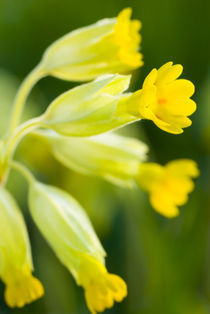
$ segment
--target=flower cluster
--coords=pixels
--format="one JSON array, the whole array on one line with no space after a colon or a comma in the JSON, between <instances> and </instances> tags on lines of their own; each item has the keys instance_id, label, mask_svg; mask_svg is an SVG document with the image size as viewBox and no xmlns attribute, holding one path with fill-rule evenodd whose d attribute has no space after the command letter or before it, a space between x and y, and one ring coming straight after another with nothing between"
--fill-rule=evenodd
<instances>
[{"instance_id":1,"label":"flower cluster","mask_svg":"<svg viewBox=\"0 0 210 314\"><path fill-rule=\"evenodd\" d=\"M191 121L188 117L196 110L196 103L190 98L194 92L194 86L190 81L178 78L182 72L182 66L169 62L158 69L153 69L145 79L141 89L133 93L126 92L129 87L131 75L127 74L143 65L140 49L141 37L139 33L141 26L140 20L131 20L131 8L126 8L115 18L102 20L90 26L74 31L59 39L47 49L40 63L26 78L20 87L14 102L14 108L8 133L0 141L0 276L5 285L5 299L9 307L21 307L43 296L44 289L40 281L32 275L33 267L29 238L23 217L15 200L5 187L11 168L17 169L29 182L28 202L31 215L38 228L62 263L66 266L78 285L83 287L88 308L92 314L95 314L113 306L114 302L121 302L127 295L126 283L117 275L108 273L105 263L106 254L85 211L73 197L59 188L38 182L28 169L22 164L14 160L14 152L21 139L31 132L39 139L45 141L50 148L52 154L60 163L77 172L91 176L97 176L114 184L126 188L134 188L138 186L148 192L152 207L159 213L169 218L177 216L179 212L178 206L184 205L187 201L188 195L194 188L192 179L200 175L196 164L193 160L183 159L170 162L163 166L147 161L148 146L139 140L117 134L115 130L128 124L145 119L152 120L156 126L165 131L174 134L182 133L184 128L191 125ZM24 103L31 89L38 80L48 75L54 76L61 79L75 81L89 81L68 91L56 98L42 115L20 124Z\"/></svg>"}]
</instances>

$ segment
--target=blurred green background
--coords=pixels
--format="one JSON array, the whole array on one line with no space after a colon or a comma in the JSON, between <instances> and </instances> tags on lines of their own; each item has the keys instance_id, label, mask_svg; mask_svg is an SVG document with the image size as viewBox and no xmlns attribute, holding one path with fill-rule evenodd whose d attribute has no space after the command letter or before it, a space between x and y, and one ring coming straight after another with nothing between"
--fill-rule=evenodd
<instances>
[{"instance_id":1,"label":"blurred green background","mask_svg":"<svg viewBox=\"0 0 210 314\"><path fill-rule=\"evenodd\" d=\"M121 275L128 283L129 294L126 300L107 312L118 314L205 314L210 313L210 241L209 162L209 143L210 139L209 116L209 80L207 76L207 63L208 57L207 40L209 32L208 26L207 5L204 1L188 0L134 0L130 1L118 0L82 0L78 1L66 0L0 0L0 128L1 134L6 126L5 122L11 108L12 99L19 83L30 70L38 63L45 48L56 39L72 30L92 23L102 18L115 16L123 7L132 6L134 17L142 21L143 27L141 32L143 36L142 51L144 55L145 66L133 74L132 90L140 87L145 76L152 68L160 66L168 61L184 64L184 72L183 76L193 81L196 87L195 99L199 108L192 118L193 124L180 135L170 135L160 130L149 121L144 121L133 127L127 128L126 132L146 141L150 148L150 160L164 163L170 160L185 157L197 160L202 175L197 179L195 191L191 194L188 204L183 207L179 218L168 220L155 213L148 203L148 196L139 191L124 191L94 178L85 177L66 170L52 158L45 147L40 150L35 140L29 147L26 140L20 149L22 160L33 165L33 169L41 179L64 188L74 195L87 209L99 236L108 253L107 264L109 271ZM26 218L31 240L36 274L44 283L46 292L44 298L22 309L12 310L7 308L3 300L3 285L0 286L0 314L12 313L35 314L88 314L84 300L82 289L77 287L71 276L59 262L38 231L27 212L26 199L27 186L20 177L12 174L9 184L24 212ZM74 86L74 84L57 80L53 78L46 78L35 87L27 107L27 116L36 115L43 111L49 102L62 92Z\"/></svg>"}]
</instances>

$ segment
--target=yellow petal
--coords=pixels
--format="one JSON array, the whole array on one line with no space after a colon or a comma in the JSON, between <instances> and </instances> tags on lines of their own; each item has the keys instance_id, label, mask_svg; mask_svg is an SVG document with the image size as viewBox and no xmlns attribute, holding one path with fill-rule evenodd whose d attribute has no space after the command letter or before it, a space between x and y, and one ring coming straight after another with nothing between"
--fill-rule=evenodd
<instances>
[{"instance_id":1,"label":"yellow petal","mask_svg":"<svg viewBox=\"0 0 210 314\"><path fill-rule=\"evenodd\" d=\"M163 215L168 218L173 218L179 215L179 211L177 207L171 198L171 195L166 193L165 192L165 191L161 189L157 189L156 191L151 194L150 199L151 204L157 212Z\"/></svg>"},{"instance_id":2,"label":"yellow petal","mask_svg":"<svg viewBox=\"0 0 210 314\"><path fill-rule=\"evenodd\" d=\"M113 295L115 300L118 302L121 302L127 295L127 287L123 279L120 277L114 274L108 274L107 279L107 283L112 292Z\"/></svg>"},{"instance_id":3,"label":"yellow petal","mask_svg":"<svg viewBox=\"0 0 210 314\"><path fill-rule=\"evenodd\" d=\"M43 296L44 292L43 286L42 286L41 282L30 274L29 274L25 276L19 276L18 280L15 279L7 284L5 292L5 299L8 306L13 308L14 307L22 307L26 304L30 303Z\"/></svg>"},{"instance_id":4,"label":"yellow petal","mask_svg":"<svg viewBox=\"0 0 210 314\"><path fill-rule=\"evenodd\" d=\"M178 79L167 85L166 92L165 90L166 97L173 97L177 98L182 97L190 97L194 94L195 90L194 84L190 81L185 79Z\"/></svg>"},{"instance_id":5,"label":"yellow petal","mask_svg":"<svg viewBox=\"0 0 210 314\"><path fill-rule=\"evenodd\" d=\"M152 85L156 82L157 78L157 73L158 73L157 69L153 69L148 75L145 79L143 85L143 89L146 88L151 87L151 85Z\"/></svg>"},{"instance_id":6,"label":"yellow petal","mask_svg":"<svg viewBox=\"0 0 210 314\"><path fill-rule=\"evenodd\" d=\"M174 134L179 134L183 133L183 132L182 128L172 124L167 123L160 119L156 119L152 121L161 129L169 133Z\"/></svg>"},{"instance_id":7,"label":"yellow petal","mask_svg":"<svg viewBox=\"0 0 210 314\"><path fill-rule=\"evenodd\" d=\"M187 202L188 198L188 194L194 189L194 184L190 178L184 177L174 176L176 177L169 177L165 188L165 195L167 192L168 196L169 194L172 201L173 201L175 205L183 205Z\"/></svg>"},{"instance_id":8,"label":"yellow petal","mask_svg":"<svg viewBox=\"0 0 210 314\"><path fill-rule=\"evenodd\" d=\"M164 167L156 163L141 163L139 166L139 173L137 179L137 181L141 188L145 189L143 190L149 191L153 190L156 185L159 184L160 180L162 180L162 178L164 174Z\"/></svg>"},{"instance_id":9,"label":"yellow petal","mask_svg":"<svg viewBox=\"0 0 210 314\"><path fill-rule=\"evenodd\" d=\"M195 112L196 108L196 104L192 99L184 97L175 96L172 98L170 98L169 102L165 104L165 107L167 111L174 115L178 115L189 116Z\"/></svg>"},{"instance_id":10,"label":"yellow petal","mask_svg":"<svg viewBox=\"0 0 210 314\"><path fill-rule=\"evenodd\" d=\"M190 119L186 117L177 115L178 116L174 115L165 115L164 120L165 121L167 121L170 125L175 127L182 128L189 127L192 123Z\"/></svg>"},{"instance_id":11,"label":"yellow petal","mask_svg":"<svg viewBox=\"0 0 210 314\"><path fill-rule=\"evenodd\" d=\"M118 16L114 31L114 43L118 46L119 50L118 55L120 60L126 65L130 66L134 68L139 67L142 63L142 56L139 52L139 45L141 41L141 37L139 33L141 26L141 22L137 20L130 20L132 12L132 8L127 8L122 10Z\"/></svg>"},{"instance_id":12,"label":"yellow petal","mask_svg":"<svg viewBox=\"0 0 210 314\"><path fill-rule=\"evenodd\" d=\"M196 162L192 160L188 159L178 159L180 160L175 160L168 163L167 163L166 167L167 171L171 173L171 174L182 175L188 176L195 177L199 176L199 170Z\"/></svg>"},{"instance_id":13,"label":"yellow petal","mask_svg":"<svg viewBox=\"0 0 210 314\"><path fill-rule=\"evenodd\" d=\"M170 70L173 65L173 63L174 62L170 61L161 66L158 70L159 75L163 75L161 74L164 73L169 70Z\"/></svg>"},{"instance_id":14,"label":"yellow petal","mask_svg":"<svg viewBox=\"0 0 210 314\"><path fill-rule=\"evenodd\" d=\"M152 117L154 114L151 108L152 104L155 103L156 99L156 87L155 85L151 85L151 86L144 89L143 92L139 93L141 91L137 91L137 92L133 94L133 99L135 102L135 95L136 93L136 98L140 98L138 100L136 99L137 107L138 105L138 110L140 114L141 117L145 119L151 119L152 121Z\"/></svg>"},{"instance_id":15,"label":"yellow petal","mask_svg":"<svg viewBox=\"0 0 210 314\"><path fill-rule=\"evenodd\" d=\"M183 69L182 65L176 64L178 65L172 65L172 63L170 62L168 63L167 63L160 68L158 69L157 78L157 85L160 84L168 84L177 79L181 74L183 70Z\"/></svg>"},{"instance_id":16,"label":"yellow petal","mask_svg":"<svg viewBox=\"0 0 210 314\"><path fill-rule=\"evenodd\" d=\"M81 284L85 290L85 296L88 307L92 314L96 314L98 312L103 312L106 308L110 308L114 305L114 301L121 302L127 295L127 288L126 284L123 279L118 276L113 274L109 274L106 268L100 262L85 254L84 253L81 257L80 269L78 278L80 286Z\"/></svg>"},{"instance_id":17,"label":"yellow petal","mask_svg":"<svg viewBox=\"0 0 210 314\"><path fill-rule=\"evenodd\" d=\"M187 202L188 198L188 194L194 189L194 184L191 178L198 176L199 172L197 168L197 165L194 161L186 159L181 159L170 162L164 167L154 163L147 163L139 165L139 174L136 180L140 187L144 189L149 192L150 200L151 204L156 211L169 218L174 217L178 215L179 211L177 207L183 205Z\"/></svg>"}]
</instances>

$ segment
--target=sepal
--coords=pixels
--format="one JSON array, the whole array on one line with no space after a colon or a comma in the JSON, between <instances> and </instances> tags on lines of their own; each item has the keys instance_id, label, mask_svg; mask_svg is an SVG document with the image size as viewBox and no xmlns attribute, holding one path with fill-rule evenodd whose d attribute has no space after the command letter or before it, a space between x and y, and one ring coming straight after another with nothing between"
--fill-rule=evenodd
<instances>
[{"instance_id":1,"label":"sepal","mask_svg":"<svg viewBox=\"0 0 210 314\"><path fill-rule=\"evenodd\" d=\"M101 77L93 82L77 87L61 95L51 103L46 112L42 117L42 123L45 128L49 128L61 134L73 136L87 136L94 135L106 132L119 127L136 120L133 116L126 114L115 115L119 100L123 97L122 93L128 88L131 76L111 75Z\"/></svg>"},{"instance_id":2,"label":"sepal","mask_svg":"<svg viewBox=\"0 0 210 314\"><path fill-rule=\"evenodd\" d=\"M45 130L35 133L45 139L50 145L53 154L57 160L67 167L83 174L88 175L92 175L101 177L106 180L110 181L111 183L125 187L132 187L135 183L134 178L138 173L139 167L139 163L146 160L146 154L148 150L147 146L139 140L122 136L112 133L104 134L91 137L74 137L64 136L52 131L43 131Z\"/></svg>"}]
</instances>

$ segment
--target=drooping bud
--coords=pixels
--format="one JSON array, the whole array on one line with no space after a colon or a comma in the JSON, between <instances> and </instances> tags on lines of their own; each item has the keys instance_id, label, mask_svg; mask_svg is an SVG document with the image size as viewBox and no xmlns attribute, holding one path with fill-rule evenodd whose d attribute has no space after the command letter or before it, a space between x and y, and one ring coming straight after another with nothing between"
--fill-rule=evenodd
<instances>
[{"instance_id":1,"label":"drooping bud","mask_svg":"<svg viewBox=\"0 0 210 314\"><path fill-rule=\"evenodd\" d=\"M33 267L29 239L23 217L15 201L8 191L0 187L0 219L1 223L0 234L0 276L6 286L5 293L5 299L7 304L11 307L21 307L39 298L43 295L44 291L43 287L40 281L32 275Z\"/></svg>"},{"instance_id":2,"label":"drooping bud","mask_svg":"<svg viewBox=\"0 0 210 314\"><path fill-rule=\"evenodd\" d=\"M105 266L105 252L101 244L94 231L90 221L87 215L81 206L67 193L57 188L36 182L33 182L30 187L29 200L29 204L32 216L34 220L41 232L53 249L60 260L68 269L74 277L78 285L81 285L85 290L85 297L90 311L94 314L105 309L113 306L114 301L120 302L127 294L127 290L125 282L119 277L108 273Z\"/></svg>"}]
</instances>

